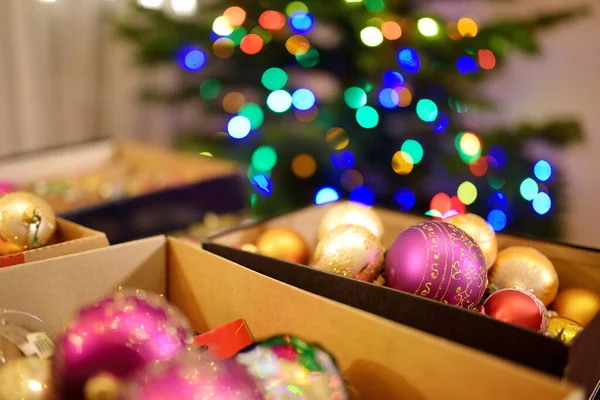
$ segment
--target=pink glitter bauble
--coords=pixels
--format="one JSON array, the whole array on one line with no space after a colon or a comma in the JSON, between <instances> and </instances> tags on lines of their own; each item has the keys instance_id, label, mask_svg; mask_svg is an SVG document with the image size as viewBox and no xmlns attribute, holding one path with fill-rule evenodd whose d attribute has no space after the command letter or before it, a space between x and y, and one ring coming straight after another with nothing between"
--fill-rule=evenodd
<instances>
[{"instance_id":1,"label":"pink glitter bauble","mask_svg":"<svg viewBox=\"0 0 600 400\"><path fill-rule=\"evenodd\" d=\"M471 309L476 307L480 301L486 288L487 274L485 260L480 248L467 233L453 225L437 221L427 221L409 227L398 236L388 251L385 261L386 285L396 289L450 304Z\"/></svg>"},{"instance_id":2,"label":"pink glitter bauble","mask_svg":"<svg viewBox=\"0 0 600 400\"><path fill-rule=\"evenodd\" d=\"M213 359L206 355L200 354L195 350L191 350L168 362L150 365L127 384L122 396L122 400L219 400L263 400L263 397L257 385L244 368L231 359L221 360Z\"/></svg>"},{"instance_id":3,"label":"pink glitter bauble","mask_svg":"<svg viewBox=\"0 0 600 400\"><path fill-rule=\"evenodd\" d=\"M161 296L151 295L141 291L134 292L120 292L97 303L82 309L57 343L53 367L53 376L55 389L60 398L71 399L83 399L83 389L87 380L101 373L108 373L119 379L127 378L150 362L170 360L194 341L187 321L178 310L168 304Z\"/></svg>"}]
</instances>

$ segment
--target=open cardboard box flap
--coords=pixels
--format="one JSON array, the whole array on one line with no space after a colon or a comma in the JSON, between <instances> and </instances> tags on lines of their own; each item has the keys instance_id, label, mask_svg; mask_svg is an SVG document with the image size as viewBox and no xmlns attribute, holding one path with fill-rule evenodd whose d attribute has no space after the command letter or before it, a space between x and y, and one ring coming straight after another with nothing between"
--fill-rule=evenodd
<instances>
[{"instance_id":1,"label":"open cardboard box flap","mask_svg":"<svg viewBox=\"0 0 600 400\"><path fill-rule=\"evenodd\" d=\"M600 378L600 361L595 351L600 345L600 315L596 315L596 320L587 326L583 333L568 347L558 341L534 332L500 322L484 316L417 296L275 259L238 250L239 244L252 243L266 227L289 227L302 235L312 249L316 247L316 230L323 216L332 205L313 206L279 217L233 230L213 237L212 242L202 244L205 249L253 270L305 290L450 340L559 376L566 375L568 379L585 386L590 394ZM581 248L532 239L500 234L498 238L500 249L513 245L531 246L546 254L553 262L558 272L561 288L579 286L600 290L600 252ZM423 221L422 217L375 208L384 223L383 243L388 248L400 232L414 224Z\"/></svg>"},{"instance_id":2,"label":"open cardboard box flap","mask_svg":"<svg viewBox=\"0 0 600 400\"><path fill-rule=\"evenodd\" d=\"M467 399L583 399L582 392L569 384L540 373L487 355L304 291L259 274L215 255L172 239L156 237L98 250L22 265L0 270L0 280L8 290L0 290L0 304L4 307L26 311L39 316L57 333L78 308L120 287L138 288L166 294L190 319L195 330L203 332L243 317L253 335L259 339L282 333L294 334L322 345L334 354L356 393L356 399L373 400L462 398Z\"/></svg>"}]
</instances>

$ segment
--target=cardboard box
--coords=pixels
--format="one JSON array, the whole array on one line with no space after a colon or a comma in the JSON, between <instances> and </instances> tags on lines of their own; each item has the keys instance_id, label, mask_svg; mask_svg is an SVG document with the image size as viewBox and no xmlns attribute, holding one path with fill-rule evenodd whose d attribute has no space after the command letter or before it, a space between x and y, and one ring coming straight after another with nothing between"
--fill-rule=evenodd
<instances>
[{"instance_id":1,"label":"cardboard box","mask_svg":"<svg viewBox=\"0 0 600 400\"><path fill-rule=\"evenodd\" d=\"M335 355L343 372L350 382L359 400L436 399L546 399L583 399L581 391L570 384L540 373L490 356L307 292L262 275L198 248L161 236L64 257L0 270L0 281L9 289L0 291L0 304L4 307L29 312L41 317L50 328L58 331L78 308L120 287L139 288L164 294L189 317L195 330L204 333L242 317L257 340L281 333L294 334L322 345Z\"/></svg>"},{"instance_id":2,"label":"cardboard box","mask_svg":"<svg viewBox=\"0 0 600 400\"><path fill-rule=\"evenodd\" d=\"M596 356L600 343L600 314L596 317L570 346L566 346L559 341L529 330L507 324L479 314L414 295L329 273L308 267L242 251L233 247L242 243L252 243L265 227L283 226L292 228L302 235L313 249L316 245L316 229L323 215L331 205L311 207L257 224L237 229L213 238L213 242L202 244L205 249L260 273L322 296L453 341L560 377L565 376L570 380L586 387L587 393L591 393L600 379L600 359ZM582 286L600 291L600 252L593 250L506 235L498 235L500 248L516 245L532 246L548 256L553 262L559 275L560 287ZM399 233L410 226L425 219L417 216L377 209L384 223L385 232L383 240L387 249Z\"/></svg>"},{"instance_id":3,"label":"cardboard box","mask_svg":"<svg viewBox=\"0 0 600 400\"><path fill-rule=\"evenodd\" d=\"M202 219L208 211L220 214L238 211L245 207L244 175L234 163L208 157L192 156L131 142L104 140L75 146L71 146L3 160L0 164L0 181L9 181L21 187L30 185L34 182L64 180L77 177L81 179L117 165L141 171L148 176L174 175L181 179L181 185L161 188L131 196L109 198L104 201L83 199L79 205L55 201L53 207L58 214L69 220L106 233L112 244L182 229Z\"/></svg>"},{"instance_id":4,"label":"cardboard box","mask_svg":"<svg viewBox=\"0 0 600 400\"><path fill-rule=\"evenodd\" d=\"M54 258L61 256L83 252L89 250L105 247L109 245L108 239L104 233L93 230L61 218L57 218L57 229L52 241L45 246L31 250L0 257L0 268L42 260Z\"/></svg>"}]
</instances>

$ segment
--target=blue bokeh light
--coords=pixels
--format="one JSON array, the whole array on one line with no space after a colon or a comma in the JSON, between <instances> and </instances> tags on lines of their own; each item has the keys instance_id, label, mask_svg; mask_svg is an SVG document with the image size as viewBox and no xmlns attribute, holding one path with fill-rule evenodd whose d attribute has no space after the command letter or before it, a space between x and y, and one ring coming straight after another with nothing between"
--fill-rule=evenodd
<instances>
[{"instance_id":1,"label":"blue bokeh light","mask_svg":"<svg viewBox=\"0 0 600 400\"><path fill-rule=\"evenodd\" d=\"M305 111L310 109L314 106L316 102L316 98L313 92L308 89L304 88L300 88L295 91L292 95L292 103L297 110Z\"/></svg>"},{"instance_id":2,"label":"blue bokeh light","mask_svg":"<svg viewBox=\"0 0 600 400\"><path fill-rule=\"evenodd\" d=\"M227 131L230 137L238 140L247 137L251 130L251 122L247 117L243 116L233 116L228 123L227 127Z\"/></svg>"},{"instance_id":3,"label":"blue bokeh light","mask_svg":"<svg viewBox=\"0 0 600 400\"><path fill-rule=\"evenodd\" d=\"M493 193L488 199L488 205L492 208L505 209L507 206L507 199L505 195L501 192L500 191Z\"/></svg>"},{"instance_id":4,"label":"blue bokeh light","mask_svg":"<svg viewBox=\"0 0 600 400\"><path fill-rule=\"evenodd\" d=\"M413 208L416 202L416 197L414 193L410 189L406 187L400 187L395 193L395 199L401 211L407 211Z\"/></svg>"},{"instance_id":5,"label":"blue bokeh light","mask_svg":"<svg viewBox=\"0 0 600 400\"><path fill-rule=\"evenodd\" d=\"M388 71L384 73L383 78L384 86L388 88L392 88L396 89L397 88L404 87L405 83L405 79L402 75L402 74L396 71Z\"/></svg>"},{"instance_id":6,"label":"blue bokeh light","mask_svg":"<svg viewBox=\"0 0 600 400\"><path fill-rule=\"evenodd\" d=\"M460 74L475 74L478 70L478 66L477 61L473 58L469 56L462 56L458 58L456 63L456 67Z\"/></svg>"},{"instance_id":7,"label":"blue bokeh light","mask_svg":"<svg viewBox=\"0 0 600 400\"><path fill-rule=\"evenodd\" d=\"M290 18L290 25L293 31L298 34L305 34L311 31L314 25L314 19L308 12L304 11L296 11Z\"/></svg>"},{"instance_id":8,"label":"blue bokeh light","mask_svg":"<svg viewBox=\"0 0 600 400\"><path fill-rule=\"evenodd\" d=\"M194 47L186 47L180 51L179 56L179 62L183 69L190 71L198 71L202 69L206 64L207 58L206 53L202 50L198 48Z\"/></svg>"},{"instance_id":9,"label":"blue bokeh light","mask_svg":"<svg viewBox=\"0 0 600 400\"><path fill-rule=\"evenodd\" d=\"M385 108L390 109L397 107L400 101L400 98L398 94L395 89L389 88L385 88L379 91L378 97L381 106Z\"/></svg>"},{"instance_id":10,"label":"blue bokeh light","mask_svg":"<svg viewBox=\"0 0 600 400\"><path fill-rule=\"evenodd\" d=\"M398 53L398 61L400 66L407 72L411 74L417 73L420 68L420 59L417 51L411 48L403 48Z\"/></svg>"},{"instance_id":11,"label":"blue bokeh light","mask_svg":"<svg viewBox=\"0 0 600 400\"><path fill-rule=\"evenodd\" d=\"M492 227L496 232L500 231L505 228L507 222L507 218L505 213L501 210L497 209L492 209L489 213L487 217L487 221Z\"/></svg>"},{"instance_id":12,"label":"blue bokeh light","mask_svg":"<svg viewBox=\"0 0 600 400\"><path fill-rule=\"evenodd\" d=\"M544 215L550 211L552 204L551 198L546 192L540 192L533 198L532 202L533 210L540 215Z\"/></svg>"},{"instance_id":13,"label":"blue bokeh light","mask_svg":"<svg viewBox=\"0 0 600 400\"><path fill-rule=\"evenodd\" d=\"M488 161L493 165L497 167L501 167L506 161L506 153L504 149L500 146L498 145L492 145L488 152Z\"/></svg>"},{"instance_id":14,"label":"blue bokeh light","mask_svg":"<svg viewBox=\"0 0 600 400\"><path fill-rule=\"evenodd\" d=\"M433 129L433 133L438 134L440 134L444 132L447 128L449 126L450 120L449 116L445 113L441 111L438 111L438 114L435 120L431 122L429 122L429 124Z\"/></svg>"},{"instance_id":15,"label":"blue bokeh light","mask_svg":"<svg viewBox=\"0 0 600 400\"><path fill-rule=\"evenodd\" d=\"M315 197L314 201L316 205L320 205L328 203L337 201L340 197L338 193L334 188L328 187L322 187L317 193Z\"/></svg>"},{"instance_id":16,"label":"blue bokeh light","mask_svg":"<svg viewBox=\"0 0 600 400\"><path fill-rule=\"evenodd\" d=\"M551 176L552 174L552 168L550 164L545 160L539 160L534 166L534 174L536 178L543 182L547 181Z\"/></svg>"},{"instance_id":17,"label":"blue bokeh light","mask_svg":"<svg viewBox=\"0 0 600 400\"><path fill-rule=\"evenodd\" d=\"M332 164L337 168L350 168L354 166L355 159L353 154L347 150L335 152L332 155Z\"/></svg>"},{"instance_id":18,"label":"blue bokeh light","mask_svg":"<svg viewBox=\"0 0 600 400\"><path fill-rule=\"evenodd\" d=\"M267 175L262 173L252 177L251 181L254 188L261 194L265 196L270 196L272 192L272 185L271 181Z\"/></svg>"},{"instance_id":19,"label":"blue bokeh light","mask_svg":"<svg viewBox=\"0 0 600 400\"><path fill-rule=\"evenodd\" d=\"M351 191L350 196L350 200L356 202L362 203L366 205L372 205L374 200L374 196L370 189L365 186L358 186Z\"/></svg>"}]
</instances>

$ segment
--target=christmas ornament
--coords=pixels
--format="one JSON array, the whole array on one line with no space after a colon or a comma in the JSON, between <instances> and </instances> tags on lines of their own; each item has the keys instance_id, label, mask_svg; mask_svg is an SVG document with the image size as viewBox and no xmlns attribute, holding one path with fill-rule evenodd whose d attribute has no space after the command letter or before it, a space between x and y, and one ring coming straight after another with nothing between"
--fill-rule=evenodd
<instances>
[{"instance_id":1,"label":"christmas ornament","mask_svg":"<svg viewBox=\"0 0 600 400\"><path fill-rule=\"evenodd\" d=\"M383 235L383 224L380 218L371 207L356 202L344 201L334 205L326 213L319 225L317 233L317 238L320 242L327 234L340 225L358 225L364 227L374 234L377 238L381 239Z\"/></svg>"},{"instance_id":2,"label":"christmas ornament","mask_svg":"<svg viewBox=\"0 0 600 400\"><path fill-rule=\"evenodd\" d=\"M569 318L577 322L583 326L586 326L600 310L600 294L590 289L580 288L569 288L561 290L558 294L551 308L561 316Z\"/></svg>"},{"instance_id":3,"label":"christmas ornament","mask_svg":"<svg viewBox=\"0 0 600 400\"><path fill-rule=\"evenodd\" d=\"M309 253L309 249L303 237L293 230L286 228L268 228L256 239L256 246L260 254L284 260L291 262L303 264L307 261Z\"/></svg>"},{"instance_id":4,"label":"christmas ornament","mask_svg":"<svg viewBox=\"0 0 600 400\"><path fill-rule=\"evenodd\" d=\"M583 327L577 322L565 317L559 316L549 317L549 324L548 328L547 335L558 339L566 344L570 344L573 339L582 331L583 331Z\"/></svg>"},{"instance_id":5,"label":"christmas ornament","mask_svg":"<svg viewBox=\"0 0 600 400\"><path fill-rule=\"evenodd\" d=\"M259 253L259 251L256 245L249 243L245 243L240 246L240 249L247 252L254 253Z\"/></svg>"},{"instance_id":6,"label":"christmas ornament","mask_svg":"<svg viewBox=\"0 0 600 400\"><path fill-rule=\"evenodd\" d=\"M44 246L53 236L57 226L55 214L47 202L41 198L31 193L23 192L12 192L0 197L0 256L32 249Z\"/></svg>"},{"instance_id":7,"label":"christmas ornament","mask_svg":"<svg viewBox=\"0 0 600 400\"><path fill-rule=\"evenodd\" d=\"M161 399L194 400L198 399L231 400L262 400L263 397L256 383L244 368L231 359L221 360L213 359L204 354L194 352L185 352L178 357L166 363L150 365L127 384L123 400L150 400Z\"/></svg>"},{"instance_id":8,"label":"christmas ornament","mask_svg":"<svg viewBox=\"0 0 600 400\"><path fill-rule=\"evenodd\" d=\"M119 292L93 305L83 308L58 341L53 366L53 376L58 395L67 398L81 398L86 381L100 373L109 373L120 379L126 378L150 362L170 360L194 341L187 321L175 308L171 306L160 296L147 294L143 291L139 290L135 292Z\"/></svg>"},{"instance_id":9,"label":"christmas ornament","mask_svg":"<svg viewBox=\"0 0 600 400\"><path fill-rule=\"evenodd\" d=\"M0 400L13 400L17 399L32 400L49 400L51 393L51 374L50 361L35 357L30 358L23 358L12 361L0 368Z\"/></svg>"},{"instance_id":10,"label":"christmas ornament","mask_svg":"<svg viewBox=\"0 0 600 400\"><path fill-rule=\"evenodd\" d=\"M311 265L315 268L365 281L372 282L380 275L383 266L385 249L380 240L372 233L364 227L357 225L345 225L337 227L327 234L318 244Z\"/></svg>"},{"instance_id":11,"label":"christmas ornament","mask_svg":"<svg viewBox=\"0 0 600 400\"><path fill-rule=\"evenodd\" d=\"M318 346L308 343L296 337L286 335L275 337L254 345L239 353L235 356L235 360L246 368L249 373L261 383L264 399L290 400L294 399L319 400L346 400L351 398L335 361L330 355Z\"/></svg>"},{"instance_id":12,"label":"christmas ornament","mask_svg":"<svg viewBox=\"0 0 600 400\"><path fill-rule=\"evenodd\" d=\"M460 214L444 219L444 222L452 224L463 230L473 238L482 251L486 262L486 266L488 271L492 266L497 257L498 249L496 234L492 227L488 224L486 220L477 215L468 213L470 214Z\"/></svg>"},{"instance_id":13,"label":"christmas ornament","mask_svg":"<svg viewBox=\"0 0 600 400\"><path fill-rule=\"evenodd\" d=\"M489 274L489 283L500 289L505 288L518 288L531 292L547 306L553 301L557 294L558 288L558 275L551 261L544 255L535 248L514 246L515 247L509 247L499 252L497 259Z\"/></svg>"},{"instance_id":14,"label":"christmas ornament","mask_svg":"<svg viewBox=\"0 0 600 400\"><path fill-rule=\"evenodd\" d=\"M487 315L495 319L534 330L544 333L548 328L548 316L546 307L537 297L530 293L520 289L507 288L509 289L502 289L490 295L483 304L483 314Z\"/></svg>"},{"instance_id":15,"label":"christmas ornament","mask_svg":"<svg viewBox=\"0 0 600 400\"><path fill-rule=\"evenodd\" d=\"M12 192L16 190L16 186L12 183L7 181L0 181L0 196L1 196L7 193Z\"/></svg>"},{"instance_id":16,"label":"christmas ornament","mask_svg":"<svg viewBox=\"0 0 600 400\"><path fill-rule=\"evenodd\" d=\"M386 284L393 288L450 304L471 309L475 308L485 292L487 275L485 260L481 250L469 235L454 225L437 221L427 221L409 227L399 235L391 246L385 259Z\"/></svg>"}]
</instances>

